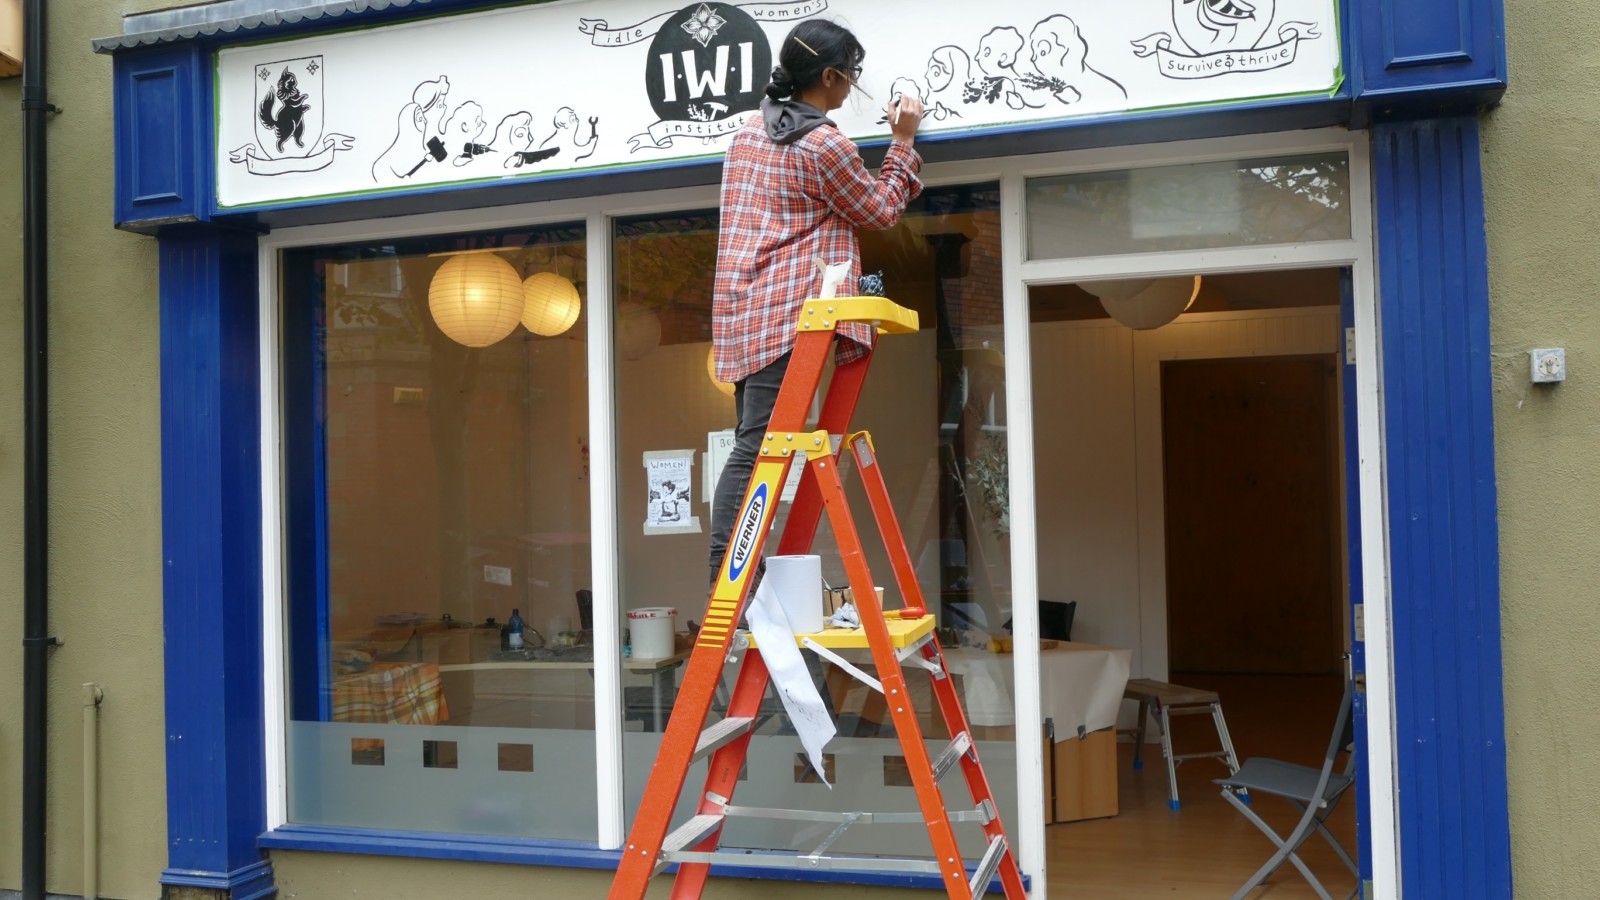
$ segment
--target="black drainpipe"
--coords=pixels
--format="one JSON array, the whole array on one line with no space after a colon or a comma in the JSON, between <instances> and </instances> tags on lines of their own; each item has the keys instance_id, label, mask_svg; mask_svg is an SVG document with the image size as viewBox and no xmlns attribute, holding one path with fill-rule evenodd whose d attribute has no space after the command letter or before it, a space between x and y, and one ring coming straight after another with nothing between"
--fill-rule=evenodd
<instances>
[{"instance_id":1,"label":"black drainpipe","mask_svg":"<svg viewBox=\"0 0 1600 900\"><path fill-rule=\"evenodd\" d=\"M49 648L56 643L48 628L47 561L47 436L48 416L47 393L47 318L46 113L57 111L46 99L45 0L25 0L22 90L24 164L23 191L24 381L25 446L24 451L24 704L22 854L23 900L45 900L47 732L47 669Z\"/></svg>"}]
</instances>

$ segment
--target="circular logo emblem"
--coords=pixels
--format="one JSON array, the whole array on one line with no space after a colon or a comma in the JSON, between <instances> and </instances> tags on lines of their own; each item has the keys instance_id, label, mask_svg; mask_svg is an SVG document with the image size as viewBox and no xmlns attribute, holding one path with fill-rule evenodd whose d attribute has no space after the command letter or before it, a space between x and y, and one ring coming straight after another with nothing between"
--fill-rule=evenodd
<instances>
[{"instance_id":1,"label":"circular logo emblem","mask_svg":"<svg viewBox=\"0 0 1600 900\"><path fill-rule=\"evenodd\" d=\"M772 66L771 48L766 37L756 20L738 7L726 4L700 3L683 8L660 27L650 47L644 76L653 110L662 121L691 121L710 122L758 109Z\"/></svg>"}]
</instances>

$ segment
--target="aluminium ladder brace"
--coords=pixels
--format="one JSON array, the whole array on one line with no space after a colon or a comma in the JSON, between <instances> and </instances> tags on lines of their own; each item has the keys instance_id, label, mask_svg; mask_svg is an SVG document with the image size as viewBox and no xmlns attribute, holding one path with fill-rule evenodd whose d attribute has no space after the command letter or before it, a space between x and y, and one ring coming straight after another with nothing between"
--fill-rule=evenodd
<instances>
[{"instance_id":1,"label":"aluminium ladder brace","mask_svg":"<svg viewBox=\"0 0 1600 900\"><path fill-rule=\"evenodd\" d=\"M829 435L846 434L872 354L835 368L815 432L805 433L805 422L831 350L838 321L868 322L884 335L917 331L917 314L878 297L808 300L803 306L791 359L676 701L608 896L615 900L643 898L651 878L671 864L678 865L672 898L700 898L712 864L723 861L743 867L908 872L938 875L951 898L980 898L998 873L1007 900L1026 897L1021 875L934 631L934 617L887 620L879 605L836 463L854 455L905 606L927 609L868 434L851 434L833 455ZM806 467L779 544L780 555L808 552L825 507L864 627L797 637L801 644L840 664L844 661L823 646L870 649L878 681L845 662L842 668L884 695L920 807L917 813L833 813L734 806L731 799L771 676L749 635L738 628L787 475L797 453L805 453ZM824 845L805 856L717 853L723 822L735 815L837 824ZM872 823L926 823L935 856L931 860L823 855L847 826ZM930 671L933 695L952 740L936 758L929 758L900 664L908 661ZM668 829L691 764L708 756L711 761L695 814L669 835ZM970 879L951 825L964 820L981 824L987 848ZM704 728L725 665L744 653L725 719ZM938 780L959 765L976 808L946 810Z\"/></svg>"}]
</instances>

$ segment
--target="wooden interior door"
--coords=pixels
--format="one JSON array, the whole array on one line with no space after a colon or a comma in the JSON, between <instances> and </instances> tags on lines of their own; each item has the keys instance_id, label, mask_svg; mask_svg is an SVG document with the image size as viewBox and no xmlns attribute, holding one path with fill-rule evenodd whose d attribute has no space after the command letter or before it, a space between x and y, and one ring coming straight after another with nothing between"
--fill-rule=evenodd
<instances>
[{"instance_id":1,"label":"wooden interior door","mask_svg":"<svg viewBox=\"0 0 1600 900\"><path fill-rule=\"evenodd\" d=\"M1163 439L1169 666L1173 672L1323 674L1340 672L1342 596L1336 412L1338 371L1333 357L1318 357L1169 361L1162 365Z\"/></svg>"}]
</instances>

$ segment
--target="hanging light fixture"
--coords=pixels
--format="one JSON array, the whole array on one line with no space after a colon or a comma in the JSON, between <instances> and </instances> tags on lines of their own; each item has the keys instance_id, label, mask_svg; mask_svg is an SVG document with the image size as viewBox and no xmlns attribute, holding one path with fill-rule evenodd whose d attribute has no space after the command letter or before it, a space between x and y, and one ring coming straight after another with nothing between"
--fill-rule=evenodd
<instances>
[{"instance_id":1,"label":"hanging light fixture","mask_svg":"<svg viewBox=\"0 0 1600 900\"><path fill-rule=\"evenodd\" d=\"M432 255L449 257L434 275L429 287L429 308L436 325L451 339L468 347L483 348L498 342L513 332L522 316L524 304L523 285L519 274L511 264L495 254L497 248Z\"/></svg>"},{"instance_id":2,"label":"hanging light fixture","mask_svg":"<svg viewBox=\"0 0 1600 900\"><path fill-rule=\"evenodd\" d=\"M1098 299L1108 315L1123 325L1136 330L1154 329L1169 323L1190 307L1200 292L1202 276L1182 277L1151 279L1127 279L1089 282L1078 286Z\"/></svg>"},{"instance_id":3,"label":"hanging light fixture","mask_svg":"<svg viewBox=\"0 0 1600 900\"><path fill-rule=\"evenodd\" d=\"M715 387L724 394L730 397L735 395L735 384L718 380L716 373L715 352L714 347L709 350L706 363L707 373Z\"/></svg>"},{"instance_id":4,"label":"hanging light fixture","mask_svg":"<svg viewBox=\"0 0 1600 900\"><path fill-rule=\"evenodd\" d=\"M577 322L581 308L581 296L571 280L554 272L540 272L527 277L522 286L525 302L520 322L531 332L545 336L555 336L565 333Z\"/></svg>"},{"instance_id":5,"label":"hanging light fixture","mask_svg":"<svg viewBox=\"0 0 1600 900\"><path fill-rule=\"evenodd\" d=\"M633 302L623 302L618 305L616 318L617 350L622 357L629 360L642 359L658 346L661 338L661 326L659 318L651 308Z\"/></svg>"}]
</instances>

